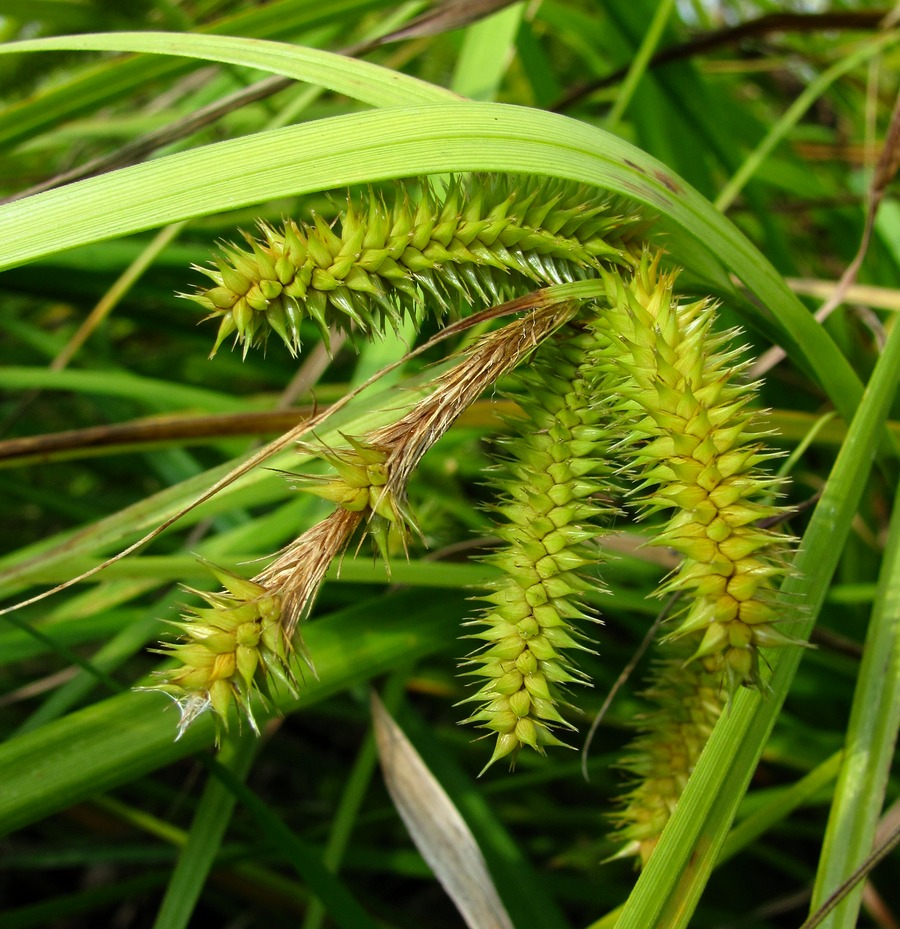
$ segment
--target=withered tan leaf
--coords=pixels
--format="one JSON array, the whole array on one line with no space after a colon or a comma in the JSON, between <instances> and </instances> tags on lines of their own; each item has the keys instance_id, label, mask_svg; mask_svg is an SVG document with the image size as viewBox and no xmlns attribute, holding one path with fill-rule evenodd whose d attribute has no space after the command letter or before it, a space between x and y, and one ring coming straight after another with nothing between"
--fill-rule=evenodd
<instances>
[{"instance_id":1,"label":"withered tan leaf","mask_svg":"<svg viewBox=\"0 0 900 929\"><path fill-rule=\"evenodd\" d=\"M495 888L483 856L471 831L442 787L375 693L371 697L373 724L382 770L388 791L416 846L453 902L470 929L514 929L512 922Z\"/></svg>"}]
</instances>

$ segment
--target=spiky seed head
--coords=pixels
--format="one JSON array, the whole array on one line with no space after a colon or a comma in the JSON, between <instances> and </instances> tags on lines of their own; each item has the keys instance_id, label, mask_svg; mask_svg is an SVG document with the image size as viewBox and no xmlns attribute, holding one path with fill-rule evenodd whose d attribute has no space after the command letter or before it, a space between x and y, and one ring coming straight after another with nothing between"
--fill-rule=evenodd
<instances>
[{"instance_id":1,"label":"spiky seed head","mask_svg":"<svg viewBox=\"0 0 900 929\"><path fill-rule=\"evenodd\" d=\"M248 249L225 245L214 259L214 269L201 269L215 285L189 296L221 321L213 353L231 335L245 349L264 342L273 331L295 356L299 351L302 321L310 318L324 334L332 328L370 333L397 326L404 316L420 317L424 301L438 317L449 309L451 297L497 303L521 290L576 279L596 267L633 263L631 243L643 224L634 211L588 187L540 178L472 175L453 179L441 194L426 183L399 183L389 200L372 191L348 196L342 215L333 223L316 214L311 223L286 222L279 230L263 222L258 238L244 234Z\"/></svg>"},{"instance_id":2,"label":"spiky seed head","mask_svg":"<svg viewBox=\"0 0 900 929\"><path fill-rule=\"evenodd\" d=\"M566 685L583 679L566 654L585 646L570 620L588 615L579 601L585 592L598 586L597 580L584 574L598 559L588 544L599 534L610 511L595 500L596 493L609 488L612 468L608 459L611 435L592 389L593 341L573 325L545 344L528 373L517 378L520 391L516 396L527 417L510 423L516 436L501 445L508 459L505 475L497 474L491 479L500 497L494 509L503 521L497 528L505 547L484 558L504 573L486 598L489 604L477 621L481 628L470 636L484 644L467 659L464 672L484 682L465 702L478 705L467 721L496 734L488 767L504 757L514 762L523 746L542 753L548 746L565 744L554 734L554 728L571 728L558 709Z\"/></svg>"},{"instance_id":3,"label":"spiky seed head","mask_svg":"<svg viewBox=\"0 0 900 929\"><path fill-rule=\"evenodd\" d=\"M671 816L707 740L722 711L725 698L721 669L703 661L684 661L696 643L685 640L674 651L666 648L671 657L658 659L652 667L649 685L643 695L650 703L649 711L636 719L639 734L630 744L620 765L629 773L630 786L620 802L620 809L611 817L617 828L611 838L622 847L614 857L635 857L640 867L646 864Z\"/></svg>"},{"instance_id":4,"label":"spiky seed head","mask_svg":"<svg viewBox=\"0 0 900 929\"><path fill-rule=\"evenodd\" d=\"M399 547L405 549L410 534L415 528L404 501L389 486L389 460L390 449L345 435L350 447L338 449L305 445L305 450L319 455L335 469L332 475L291 474L288 479L300 489L336 503L345 510L360 514L366 529L388 565L391 551Z\"/></svg>"},{"instance_id":5,"label":"spiky seed head","mask_svg":"<svg viewBox=\"0 0 900 929\"><path fill-rule=\"evenodd\" d=\"M157 683L143 690L164 692L175 701L181 712L178 733L179 738L196 717L206 710L214 712L218 730L227 730L231 708L237 707L256 731L257 727L252 708L254 693L265 694L272 677L293 689L297 683L292 665L292 644L281 632L281 596L255 581L248 580L209 563L204 563L225 589L215 593L192 591L208 603L208 608L196 608L185 614L180 622L174 623L181 633L180 641L162 646L160 653L179 661L178 667L156 672Z\"/></svg>"},{"instance_id":6,"label":"spiky seed head","mask_svg":"<svg viewBox=\"0 0 900 929\"><path fill-rule=\"evenodd\" d=\"M755 388L736 379L743 365L733 352L721 351L726 336L713 331L715 308L708 300L682 304L674 294L674 275L662 271L660 252L645 251L633 274L612 269L601 271L611 305L609 312L597 318L596 326L606 334L610 385L621 394L630 422L630 438L637 445L632 467L639 479L645 512L670 511L670 519L652 542L683 554L684 562L661 588L661 593L686 595L686 605L669 637L700 636L695 656L719 664L730 688L760 685L758 649L764 645L756 630L788 615L777 603L772 581L784 572L784 554L791 541L785 534L756 526L782 511L763 499L770 496L775 481L760 468L771 455L759 446L760 428L747 407Z\"/></svg>"}]
</instances>

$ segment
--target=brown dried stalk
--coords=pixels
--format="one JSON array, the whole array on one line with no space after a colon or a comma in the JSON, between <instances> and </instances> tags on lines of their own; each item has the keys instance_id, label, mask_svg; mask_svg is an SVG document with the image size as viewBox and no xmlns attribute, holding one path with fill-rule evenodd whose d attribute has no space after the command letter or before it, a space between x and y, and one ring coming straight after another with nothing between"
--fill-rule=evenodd
<instances>
[{"instance_id":1,"label":"brown dried stalk","mask_svg":"<svg viewBox=\"0 0 900 929\"><path fill-rule=\"evenodd\" d=\"M400 419L367 435L358 446L382 451L387 480L379 489L377 506L351 510L340 507L285 548L271 565L254 578L256 582L281 596L283 604L282 623L286 636L293 639L299 622L307 615L331 561L346 550L355 532L387 513L396 514L391 521L404 539L412 521L406 502L408 481L422 458L462 413L500 378L519 364L545 340L576 314L577 303L566 302L536 308L525 316L480 339L454 368L437 377L433 391ZM307 481L322 481L319 477L300 475L298 479L301 489ZM315 493L323 484L311 484L305 488ZM331 481L331 487L342 480L339 476Z\"/></svg>"},{"instance_id":2,"label":"brown dried stalk","mask_svg":"<svg viewBox=\"0 0 900 929\"><path fill-rule=\"evenodd\" d=\"M256 582L271 590L280 592L282 599L282 624L287 639L292 641L299 622L308 612L325 575L334 558L343 553L352 537L363 521L365 514L338 508L283 549L275 561L254 578Z\"/></svg>"},{"instance_id":3,"label":"brown dried stalk","mask_svg":"<svg viewBox=\"0 0 900 929\"><path fill-rule=\"evenodd\" d=\"M376 430L367 438L372 444L390 449L386 464L388 472L386 491L403 503L410 477L424 455L445 433L460 415L501 377L516 367L545 340L575 315L578 304L564 303L536 309L527 315L484 337L469 351L467 357L451 370L436 379L434 392L395 423Z\"/></svg>"}]
</instances>

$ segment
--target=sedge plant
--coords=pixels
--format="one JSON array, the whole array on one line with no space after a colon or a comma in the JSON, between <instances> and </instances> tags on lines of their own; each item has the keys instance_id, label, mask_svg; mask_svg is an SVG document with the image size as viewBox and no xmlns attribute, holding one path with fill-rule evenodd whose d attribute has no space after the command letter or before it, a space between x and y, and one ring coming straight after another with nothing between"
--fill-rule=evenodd
<instances>
[{"instance_id":1,"label":"sedge plant","mask_svg":"<svg viewBox=\"0 0 900 929\"><path fill-rule=\"evenodd\" d=\"M72 587L56 601L39 594L2 629L4 667L13 669L8 740L0 747L0 829L56 829L55 812L85 802L165 844L182 844L158 925L188 925L238 798L239 876L222 893L282 900L320 926L309 888L337 925L368 923L354 889L363 879L335 874L352 831L378 822L371 846L386 847L382 812L359 817L374 751L346 749L366 720L361 684L391 673L390 691L415 693L398 716L467 818L517 927L567 925L532 865L565 830L554 869L578 868L579 893L559 892L579 920L624 929L720 923L732 900L747 897L744 873L712 866L754 841L753 904L806 881L812 871L758 838L774 822L794 853L807 825L835 795L813 890L814 909L862 863L875 840L896 726L896 520L888 527L893 445L884 427L897 387L889 292L852 289L853 299L874 307L865 324L839 314L826 328L815 322L793 292L816 294L848 260L862 176L831 161L824 171L808 171L821 134L841 143L866 135L865 152L876 152L880 108L893 68L877 71L879 56L893 54L890 23L876 35L787 31L784 83L686 60L662 66L652 56L710 22L685 23L686 6L603 4L508 5L494 19L466 26L455 70L456 41L428 32L452 25L441 16L401 29L375 55L390 68L307 47L351 30L364 46L411 12L376 0L281 1L237 9L208 28L187 5L155 4L153 28L108 34L88 4L68 12L75 35L41 38L5 19L8 33L28 40L0 45L3 63L61 51L56 82L19 72L22 92L0 109L0 138L11 155L0 208L0 263L9 349L0 377L7 388L99 397L101 422L141 413L200 412L209 422L128 422L119 447L140 451L96 492L98 468L64 463L70 447L25 442L27 480L10 482L10 539L28 531L36 505L59 520L0 565L4 592L18 605L31 585ZM534 786L570 776L574 747L628 654L667 601L651 665L613 703L609 723L588 762L593 783L565 782L565 803ZM219 740L222 748L189 832L163 821L191 792L147 776ZM255 752L282 754L285 774L270 809L240 784ZM896 217L885 208L874 230L872 281L893 287ZM246 421L283 436L206 473L211 455L247 452L228 432ZM304 410L265 410L262 390L280 391L300 367ZM80 294L97 303L85 329L50 367ZM274 86L246 88L250 68L274 74L283 94L268 105L229 110ZM8 422L31 438L57 402L13 408ZM751 356L777 341L790 363L764 383ZM603 82L624 61L628 72L607 128L595 128L611 92ZM224 66L199 92L186 76L194 58ZM277 849L303 877L289 882L256 847ZM121 895L151 894L158 872L121 882ZM310 810L329 810L322 868ZM442 739L471 767L471 779L434 750ZM818 616L839 634L802 649ZM829 926L851 925L860 895L849 897ZM134 58L72 63L83 52L133 52ZM98 160L72 167L73 133ZM841 703L859 678L847 743ZM389 360L396 367L357 395L352 388ZM109 269L129 269L108 295L95 290ZM352 770L340 803L321 785ZM416 713L452 720L437 739ZM146 133L139 146L107 152L119 136ZM46 911L16 912L19 925L46 924ZM214 110L221 122L176 151ZM871 600L871 643L855 663ZM429 794L422 818L440 820L440 799ZM95 687L132 686L140 690L106 698ZM776 450L804 440L786 466ZM44 467L72 468L39 486ZM62 123L102 109L108 120ZM805 513L787 524L803 495L813 497ZM762 755L749 803L738 807Z\"/></svg>"},{"instance_id":2,"label":"sedge plant","mask_svg":"<svg viewBox=\"0 0 900 929\"><path fill-rule=\"evenodd\" d=\"M294 649L314 668L314 658L302 644L300 622L308 613L327 569L360 536L371 535L386 562L418 529L407 495L421 458L467 407L513 372L524 417L513 421L500 476L491 478L500 547L484 559L501 572L468 638L480 643L466 659L463 672L477 681L468 721L494 737L488 766L527 747L542 753L573 725L564 715L571 685L585 681L575 655L595 647L585 623L597 618L584 597L601 589L602 534L623 506L636 506L639 514L668 513L650 541L680 553L682 561L658 592L679 595L683 603L666 639L696 645L680 662L667 662L672 689L711 691L697 705L727 701L742 687L760 688L760 649L796 644L776 624L791 617L774 584L787 570L790 542L776 524L785 511L770 499L777 480L765 471L764 425L748 406L754 387L738 380L745 364L731 334L714 330L715 304L678 298L675 272L662 270L662 252L646 244L646 220L619 200L599 198L586 189L511 175L474 175L452 179L440 194L425 181L416 200L408 183L392 192L349 197L340 217L263 227L243 250L227 245L207 273L213 283L189 297L220 321L213 353L229 338L245 352L274 335L297 354L304 319L312 319L323 334L343 330L361 340L429 311L439 319L544 285L594 279L598 295L534 308L480 338L405 416L362 437L344 436L345 447L321 449L332 474L292 476L294 486L337 504L334 511L288 546L252 581L227 580L225 593L205 597L213 608L188 614L178 625L182 639L164 650L181 665L161 673L156 687L174 698L181 708L181 730L207 708L225 728L233 701L256 727L250 704L253 691L263 693L274 670L283 681ZM660 742L678 738L694 748L682 756L664 755L665 776L652 764L619 819L651 824L655 834L635 839L627 826L620 833L645 858L677 799L666 785L684 783L715 718L709 710L679 719L675 737L661 723ZM646 731L635 749L654 756L655 730ZM678 700L667 699L659 712L670 712Z\"/></svg>"}]
</instances>

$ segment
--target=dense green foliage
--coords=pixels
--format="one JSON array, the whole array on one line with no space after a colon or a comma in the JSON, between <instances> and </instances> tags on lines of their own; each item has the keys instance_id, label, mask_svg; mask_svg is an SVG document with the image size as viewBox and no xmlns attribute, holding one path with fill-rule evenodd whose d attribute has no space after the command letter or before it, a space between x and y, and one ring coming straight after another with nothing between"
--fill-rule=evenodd
<instances>
[{"instance_id":1,"label":"dense green foliage","mask_svg":"<svg viewBox=\"0 0 900 929\"><path fill-rule=\"evenodd\" d=\"M360 0L110 4L8 3L0 18L0 270L0 464L5 468L0 591L10 607L79 576L165 524L167 529L106 569L0 617L2 926L294 926L459 926L449 895L475 902L492 885L515 927L797 927L890 835L898 784L891 770L900 711L900 519L897 515L900 217L889 159L880 158L898 88L898 33L868 4L841 4L823 14L750 3L567 2L451 5L404 26L425 7ZM883 927L900 907L896 855L853 891L821 925ZM664 605L656 590L680 595L658 636L681 629L681 658L699 649L689 680L653 645L599 721L582 775L576 749ZM448 874L456 859L428 831L456 808L490 871ZM368 700L372 685L425 765L393 762ZM683 501L714 457L729 500L701 522ZM823 326L812 320L864 241L868 208L877 208L859 273ZM226 715L234 695L262 734L233 717L226 733L188 695L199 679L215 713ZM725 554L747 575L748 596L695 570ZM549 608L531 601L528 558L567 591ZM707 620L749 602L755 639L739 642L745 625ZM182 663L162 663L155 643L182 630L197 641L168 648ZM281 610L302 630L291 659L275 620ZM776 344L788 354L767 372L741 365ZM649 860L638 881L632 860L609 860L626 843ZM261 444L280 435L280 444L226 480ZM487 743L457 724L467 716L490 729ZM801 541L791 571L782 529ZM465 318L514 297L509 313ZM294 594L285 603L265 592L286 582ZM390 791L376 771L375 731ZM621 796L647 811L629 820Z\"/></svg>"}]
</instances>

